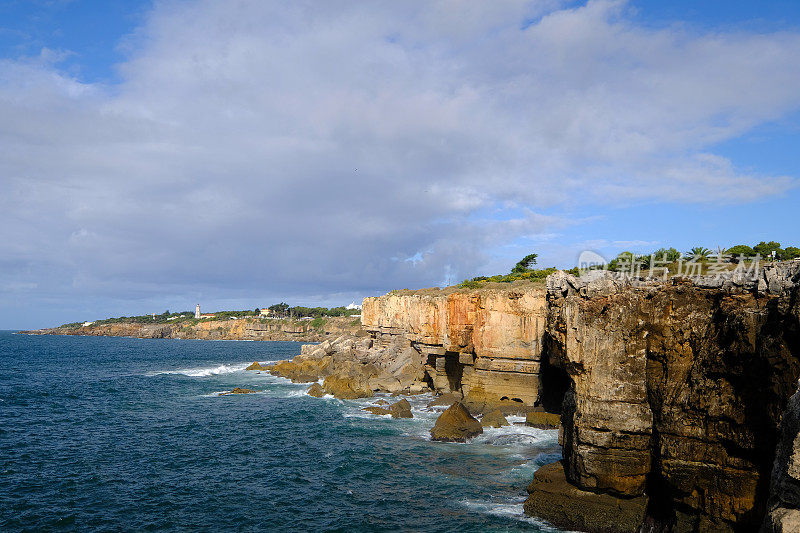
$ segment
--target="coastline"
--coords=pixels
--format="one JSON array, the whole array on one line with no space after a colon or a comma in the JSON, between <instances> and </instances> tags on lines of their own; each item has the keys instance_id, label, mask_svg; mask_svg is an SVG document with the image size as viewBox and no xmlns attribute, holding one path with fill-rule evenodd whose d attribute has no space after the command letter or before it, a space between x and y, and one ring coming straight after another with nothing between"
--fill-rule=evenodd
<instances>
[{"instance_id":1,"label":"coastline","mask_svg":"<svg viewBox=\"0 0 800 533\"><path fill-rule=\"evenodd\" d=\"M68 328L63 327L16 331L16 334L37 335L92 336L124 337L146 339L227 340L276 341L319 342L345 334L354 334L361 329L360 321L351 317L331 317L325 319L321 327L315 327L309 320L264 320L256 318L247 318L235 320L207 320L175 323L171 324L146 324L131 322L120 322Z\"/></svg>"}]
</instances>

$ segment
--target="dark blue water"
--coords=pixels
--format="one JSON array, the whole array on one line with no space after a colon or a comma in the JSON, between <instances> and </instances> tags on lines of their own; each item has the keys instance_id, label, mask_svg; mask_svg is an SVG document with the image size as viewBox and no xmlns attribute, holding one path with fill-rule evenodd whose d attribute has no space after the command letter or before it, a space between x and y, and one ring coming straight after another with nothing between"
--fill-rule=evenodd
<instances>
[{"instance_id":1,"label":"dark blue water","mask_svg":"<svg viewBox=\"0 0 800 533\"><path fill-rule=\"evenodd\" d=\"M249 362L283 359L299 353L298 342L217 342L88 337L29 336L0 332L0 531L97 530L388 531L555 531L521 515L526 486L537 467L558 457L557 433L518 426L493 430L467 444L434 443L426 439L438 411L424 407L431 397L413 397L414 420L394 420L362 413L361 408L371 400L343 401L306 397L305 386L242 370ZM215 394L238 386L259 390L257 394L222 396Z\"/></svg>"}]
</instances>

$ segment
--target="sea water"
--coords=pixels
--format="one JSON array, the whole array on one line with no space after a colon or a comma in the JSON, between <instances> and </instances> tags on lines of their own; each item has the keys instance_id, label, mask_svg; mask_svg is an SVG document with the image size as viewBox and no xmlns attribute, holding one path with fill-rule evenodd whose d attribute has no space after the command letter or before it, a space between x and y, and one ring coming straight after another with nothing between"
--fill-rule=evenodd
<instances>
[{"instance_id":1,"label":"sea water","mask_svg":"<svg viewBox=\"0 0 800 533\"><path fill-rule=\"evenodd\" d=\"M525 489L537 467L560 458L556 432L525 427L517 417L513 426L491 430L465 444L430 442L429 431L443 407L427 408L431 395L409 397L414 418L398 420L361 411L375 399L344 401L306 396L306 385L243 369L253 361L270 362L299 354L300 343L176 340L57 336L31 336L0 332L0 531L78 530L109 531L155 530L326 531L558 531L522 514ZM236 387L255 389L255 394L219 395Z\"/></svg>"}]
</instances>

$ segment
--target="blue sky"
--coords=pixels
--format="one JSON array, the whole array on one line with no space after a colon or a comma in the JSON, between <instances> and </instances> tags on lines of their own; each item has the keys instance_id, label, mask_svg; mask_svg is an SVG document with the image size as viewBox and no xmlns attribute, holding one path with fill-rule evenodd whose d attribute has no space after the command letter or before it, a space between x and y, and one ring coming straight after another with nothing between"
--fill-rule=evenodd
<instances>
[{"instance_id":1,"label":"blue sky","mask_svg":"<svg viewBox=\"0 0 800 533\"><path fill-rule=\"evenodd\" d=\"M536 250L543 265L572 266L579 251L590 248L610 257L623 250L646 252L660 247L725 246L769 240L800 246L795 211L800 202L800 65L800 3L787 1L540 1L321 2L123 1L0 1L0 180L6 193L0 205L0 328L27 328L97 318L192 308L198 301L207 309L259 307L283 300L306 305L340 305L395 288L427 286L508 270L520 257Z\"/></svg>"}]
</instances>

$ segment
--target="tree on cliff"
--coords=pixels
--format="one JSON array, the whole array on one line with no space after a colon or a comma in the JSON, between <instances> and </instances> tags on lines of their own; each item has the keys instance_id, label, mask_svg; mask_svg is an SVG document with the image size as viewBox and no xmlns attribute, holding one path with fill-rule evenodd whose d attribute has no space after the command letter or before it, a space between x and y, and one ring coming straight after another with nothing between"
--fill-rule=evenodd
<instances>
[{"instance_id":1,"label":"tree on cliff","mask_svg":"<svg viewBox=\"0 0 800 533\"><path fill-rule=\"evenodd\" d=\"M523 273L532 270L532 265L535 265L538 254L533 253L526 256L515 265L512 269L511 273Z\"/></svg>"},{"instance_id":2,"label":"tree on cliff","mask_svg":"<svg viewBox=\"0 0 800 533\"><path fill-rule=\"evenodd\" d=\"M703 261L707 260L709 256L711 256L712 252L710 249L703 247L698 246L691 249L686 255L686 259L691 259L695 261Z\"/></svg>"},{"instance_id":3,"label":"tree on cliff","mask_svg":"<svg viewBox=\"0 0 800 533\"><path fill-rule=\"evenodd\" d=\"M767 242L761 241L760 243L753 247L753 250L763 258L772 259L772 252L775 252L777 257L780 258L782 252L780 243L773 241Z\"/></svg>"},{"instance_id":4,"label":"tree on cliff","mask_svg":"<svg viewBox=\"0 0 800 533\"><path fill-rule=\"evenodd\" d=\"M724 251L726 255L730 256L730 261L734 262L738 262L741 257L752 257L756 255L756 253L751 246L743 245L737 245L732 247Z\"/></svg>"},{"instance_id":5,"label":"tree on cliff","mask_svg":"<svg viewBox=\"0 0 800 533\"><path fill-rule=\"evenodd\" d=\"M780 255L780 260L790 260L800 258L800 248L792 246L789 246L784 249Z\"/></svg>"}]
</instances>

